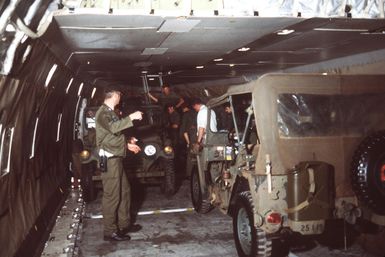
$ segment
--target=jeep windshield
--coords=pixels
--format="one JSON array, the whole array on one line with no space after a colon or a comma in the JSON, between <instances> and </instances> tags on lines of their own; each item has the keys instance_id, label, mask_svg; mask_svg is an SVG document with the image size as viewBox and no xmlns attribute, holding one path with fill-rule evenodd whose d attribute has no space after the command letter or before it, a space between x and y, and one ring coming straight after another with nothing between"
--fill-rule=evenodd
<instances>
[{"instance_id":1,"label":"jeep windshield","mask_svg":"<svg viewBox=\"0 0 385 257\"><path fill-rule=\"evenodd\" d=\"M279 94L277 100L278 107L277 118L279 133L280 137L302 137L352 135L366 135L377 130L384 121L385 94L365 94L343 95L326 95L304 94Z\"/></svg>"},{"instance_id":2,"label":"jeep windshield","mask_svg":"<svg viewBox=\"0 0 385 257\"><path fill-rule=\"evenodd\" d=\"M141 121L135 121L135 128L137 129L142 127L146 127L153 126L158 127L162 126L163 122L163 117L164 113L162 107L159 105L155 105L146 103L144 97L128 97L121 99L120 104L116 107L121 111L120 116L124 117L136 111L140 111L143 113L143 117Z\"/></svg>"},{"instance_id":3,"label":"jeep windshield","mask_svg":"<svg viewBox=\"0 0 385 257\"><path fill-rule=\"evenodd\" d=\"M136 129L143 129L149 127L162 127L164 118L164 113L162 107L158 105L145 105L140 102L132 101L130 104L129 101L125 101L125 102L118 106L115 111L119 116L124 117L131 113L140 110L143 114L143 119L140 121L134 121ZM99 107L88 107L85 111L85 128L88 130L93 130L95 127L95 115Z\"/></svg>"},{"instance_id":4,"label":"jeep windshield","mask_svg":"<svg viewBox=\"0 0 385 257\"><path fill-rule=\"evenodd\" d=\"M143 119L137 123L137 127L140 128L153 126L157 127L161 127L163 126L164 116L165 115L163 110L161 106L157 105L146 105L138 108L139 110L143 112Z\"/></svg>"}]
</instances>

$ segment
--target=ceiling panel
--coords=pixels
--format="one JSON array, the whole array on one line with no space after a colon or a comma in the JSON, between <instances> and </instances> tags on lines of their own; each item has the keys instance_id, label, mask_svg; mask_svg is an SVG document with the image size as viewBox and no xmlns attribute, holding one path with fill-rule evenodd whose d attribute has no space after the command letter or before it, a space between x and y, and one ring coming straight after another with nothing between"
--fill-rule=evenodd
<instances>
[{"instance_id":1,"label":"ceiling panel","mask_svg":"<svg viewBox=\"0 0 385 257\"><path fill-rule=\"evenodd\" d=\"M159 16L155 16L131 15L121 15L99 14L67 14L65 15L58 15L54 17L58 22L62 28L69 27L79 27L102 28L153 28L157 28L161 25L165 18Z\"/></svg>"},{"instance_id":2,"label":"ceiling panel","mask_svg":"<svg viewBox=\"0 0 385 257\"><path fill-rule=\"evenodd\" d=\"M309 19L295 18L225 17L163 17L152 15L73 15L55 16L56 23L52 23L53 27L44 39L52 49L70 49L72 56L63 51L56 51L66 64L80 76L98 81L122 83L128 85L140 85L142 71L145 70L152 74L168 74L165 79L175 84L200 81L247 76L254 77L264 73L309 64L384 48L385 42L385 35L382 31L385 26L385 20L374 19L318 18ZM276 34L285 29L294 31L285 35ZM250 51L242 52L237 50L242 47L248 47ZM223 58L222 62L214 62L213 58ZM60 35L61 40L54 39L53 34ZM204 65L203 69L196 69L196 65ZM147 48L148 52L143 56L143 51Z\"/></svg>"},{"instance_id":3,"label":"ceiling panel","mask_svg":"<svg viewBox=\"0 0 385 257\"><path fill-rule=\"evenodd\" d=\"M154 30L130 30L110 29L106 30L72 29L63 29L63 34L71 44L76 48L72 50L80 51L83 49L106 49L107 51L111 49L116 50L142 50L147 47L156 47L162 43L165 38L167 38L167 33L158 33Z\"/></svg>"}]
</instances>

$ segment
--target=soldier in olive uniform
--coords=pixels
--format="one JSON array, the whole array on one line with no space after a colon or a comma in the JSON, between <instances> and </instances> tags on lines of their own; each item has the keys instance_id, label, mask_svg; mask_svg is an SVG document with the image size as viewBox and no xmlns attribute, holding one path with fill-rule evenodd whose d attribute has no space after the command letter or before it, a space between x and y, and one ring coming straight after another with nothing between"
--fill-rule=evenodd
<instances>
[{"instance_id":1,"label":"soldier in olive uniform","mask_svg":"<svg viewBox=\"0 0 385 257\"><path fill-rule=\"evenodd\" d=\"M167 132L172 142L174 149L178 149L178 141L179 131L181 120L180 115L175 109L174 105L170 104L166 105L167 128Z\"/></svg>"},{"instance_id":2,"label":"soldier in olive uniform","mask_svg":"<svg viewBox=\"0 0 385 257\"><path fill-rule=\"evenodd\" d=\"M124 118L120 119L114 111L115 106L119 104L121 93L113 89L108 89L105 94L104 104L100 107L95 116L96 126L96 142L99 150L99 154L107 157L107 171L102 173L103 192L102 205L104 228L104 240L112 240L116 241L131 240L127 233L136 231L141 229L140 225L131 225L130 210L130 186L126 175L123 169L122 159L125 157L127 149L137 154L140 150L139 146L131 142L127 143L124 134L120 131L133 126L132 120L142 120L142 113L138 111L131 114Z\"/></svg>"},{"instance_id":3,"label":"soldier in olive uniform","mask_svg":"<svg viewBox=\"0 0 385 257\"><path fill-rule=\"evenodd\" d=\"M197 113L193 110L191 110L189 106L185 103L182 106L183 115L182 118L182 122L180 130L180 136L184 139L185 143L185 159L186 157L185 174L186 178L190 178L193 166L194 158L194 157L191 153L192 146L195 141L196 143L197 137L197 122L196 124L197 117Z\"/></svg>"},{"instance_id":4,"label":"soldier in olive uniform","mask_svg":"<svg viewBox=\"0 0 385 257\"><path fill-rule=\"evenodd\" d=\"M168 105L170 104L175 106L175 108L179 108L184 102L184 99L178 96L175 92L171 91L170 86L166 84L162 86L162 95L161 95L157 97L153 96L149 91L148 94L148 95L154 102L159 104L164 108Z\"/></svg>"}]
</instances>

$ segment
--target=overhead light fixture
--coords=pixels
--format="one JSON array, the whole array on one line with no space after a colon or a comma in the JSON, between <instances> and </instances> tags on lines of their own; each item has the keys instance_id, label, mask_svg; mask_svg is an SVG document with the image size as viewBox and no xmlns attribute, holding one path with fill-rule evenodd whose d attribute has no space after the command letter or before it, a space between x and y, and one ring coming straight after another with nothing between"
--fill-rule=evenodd
<instances>
[{"instance_id":1,"label":"overhead light fixture","mask_svg":"<svg viewBox=\"0 0 385 257\"><path fill-rule=\"evenodd\" d=\"M322 75L327 75L328 73L327 72L323 72Z\"/></svg>"},{"instance_id":2,"label":"overhead light fixture","mask_svg":"<svg viewBox=\"0 0 385 257\"><path fill-rule=\"evenodd\" d=\"M385 31L377 31L373 32L363 32L359 34L363 35L385 35Z\"/></svg>"},{"instance_id":3,"label":"overhead light fixture","mask_svg":"<svg viewBox=\"0 0 385 257\"><path fill-rule=\"evenodd\" d=\"M90 61L87 61L88 66L90 63Z\"/></svg>"},{"instance_id":4,"label":"overhead light fixture","mask_svg":"<svg viewBox=\"0 0 385 257\"><path fill-rule=\"evenodd\" d=\"M234 64L229 64L229 67L234 67L236 65Z\"/></svg>"},{"instance_id":5,"label":"overhead light fixture","mask_svg":"<svg viewBox=\"0 0 385 257\"><path fill-rule=\"evenodd\" d=\"M155 80L155 79L151 77L151 78L148 79L151 81Z\"/></svg>"},{"instance_id":6,"label":"overhead light fixture","mask_svg":"<svg viewBox=\"0 0 385 257\"><path fill-rule=\"evenodd\" d=\"M94 96L96 92L96 88L94 87L91 94L91 98L94 98Z\"/></svg>"},{"instance_id":7,"label":"overhead light fixture","mask_svg":"<svg viewBox=\"0 0 385 257\"><path fill-rule=\"evenodd\" d=\"M58 65L56 64L54 64L51 68L47 76L45 83L45 87L47 87L52 77L56 70Z\"/></svg>"},{"instance_id":8,"label":"overhead light fixture","mask_svg":"<svg viewBox=\"0 0 385 257\"><path fill-rule=\"evenodd\" d=\"M203 69L205 67L202 65L200 66L196 66L197 69Z\"/></svg>"},{"instance_id":9,"label":"overhead light fixture","mask_svg":"<svg viewBox=\"0 0 385 257\"><path fill-rule=\"evenodd\" d=\"M147 74L149 72L145 70L144 70L140 72L143 74Z\"/></svg>"},{"instance_id":10,"label":"overhead light fixture","mask_svg":"<svg viewBox=\"0 0 385 257\"><path fill-rule=\"evenodd\" d=\"M80 96L83 88L84 83L81 83L78 90L78 96Z\"/></svg>"},{"instance_id":11,"label":"overhead light fixture","mask_svg":"<svg viewBox=\"0 0 385 257\"><path fill-rule=\"evenodd\" d=\"M274 62L270 61L259 61L256 63L261 64L270 64Z\"/></svg>"},{"instance_id":12,"label":"overhead light fixture","mask_svg":"<svg viewBox=\"0 0 385 257\"><path fill-rule=\"evenodd\" d=\"M320 31L335 32L368 32L368 30L366 29L358 29L342 28L315 28L312 30L316 31Z\"/></svg>"},{"instance_id":13,"label":"overhead light fixture","mask_svg":"<svg viewBox=\"0 0 385 257\"><path fill-rule=\"evenodd\" d=\"M284 30L279 30L277 33L277 35L288 35L294 32L295 32L295 30L289 29L282 29Z\"/></svg>"},{"instance_id":14,"label":"overhead light fixture","mask_svg":"<svg viewBox=\"0 0 385 257\"><path fill-rule=\"evenodd\" d=\"M212 61L216 61L215 62L223 61L223 58L217 58Z\"/></svg>"},{"instance_id":15,"label":"overhead light fixture","mask_svg":"<svg viewBox=\"0 0 385 257\"><path fill-rule=\"evenodd\" d=\"M167 48L146 48L142 51L141 55L162 55L169 49Z\"/></svg>"},{"instance_id":16,"label":"overhead light fixture","mask_svg":"<svg viewBox=\"0 0 385 257\"><path fill-rule=\"evenodd\" d=\"M73 80L73 78L71 78L66 89L66 94L68 94L68 92L72 84Z\"/></svg>"},{"instance_id":17,"label":"overhead light fixture","mask_svg":"<svg viewBox=\"0 0 385 257\"><path fill-rule=\"evenodd\" d=\"M241 47L243 48L239 48L238 51L241 52L245 52L251 49L247 47Z\"/></svg>"}]
</instances>

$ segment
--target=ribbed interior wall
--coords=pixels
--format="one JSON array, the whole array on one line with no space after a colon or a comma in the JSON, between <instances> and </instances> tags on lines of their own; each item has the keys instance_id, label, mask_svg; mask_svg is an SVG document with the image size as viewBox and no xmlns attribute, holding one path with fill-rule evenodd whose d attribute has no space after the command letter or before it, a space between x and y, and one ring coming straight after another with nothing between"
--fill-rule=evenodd
<instances>
[{"instance_id":1,"label":"ribbed interior wall","mask_svg":"<svg viewBox=\"0 0 385 257\"><path fill-rule=\"evenodd\" d=\"M30 254L25 255L25 251L36 248L39 240L46 230L54 211L60 203L60 199L66 191L63 186L69 179L69 165L73 132L74 115L78 96L78 88L80 83L75 80L68 93L66 91L71 75L55 58L51 52L38 40L33 43L32 52L27 60L9 75L0 77L0 120L3 130L14 127L9 173L0 178L0 243L1 241L0 256L4 257L13 256L31 256ZM47 76L54 63L58 66L49 84L45 86ZM36 131L34 156L32 156L33 136L37 117L39 120ZM61 112L62 116L59 141L57 143L58 119Z\"/></svg>"}]
</instances>

